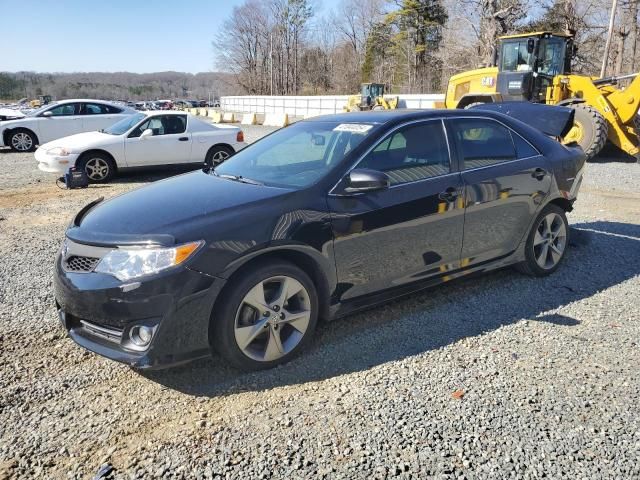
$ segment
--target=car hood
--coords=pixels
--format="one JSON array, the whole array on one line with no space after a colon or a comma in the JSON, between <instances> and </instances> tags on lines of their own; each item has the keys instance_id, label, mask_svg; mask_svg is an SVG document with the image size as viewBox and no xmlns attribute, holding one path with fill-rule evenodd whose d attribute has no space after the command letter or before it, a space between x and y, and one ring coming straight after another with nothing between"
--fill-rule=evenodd
<instances>
[{"instance_id":1,"label":"car hood","mask_svg":"<svg viewBox=\"0 0 640 480\"><path fill-rule=\"evenodd\" d=\"M43 145L40 148L48 149L54 147L62 147L73 153L80 153L90 147L95 147L114 143L120 140L120 136L115 135L111 135L97 131L81 133L54 140Z\"/></svg>"},{"instance_id":2,"label":"car hood","mask_svg":"<svg viewBox=\"0 0 640 480\"><path fill-rule=\"evenodd\" d=\"M128 245L145 243L167 245L202 239L205 231L209 230L212 222L223 222L231 217L236 218L248 212L255 211L254 206L258 205L263 207L265 202L270 201L286 204L281 197L291 194L293 190L248 184L217 177L202 170L173 177L121 195L104 202L97 201L80 211L67 231L67 237L77 242L95 245Z\"/></svg>"}]
</instances>

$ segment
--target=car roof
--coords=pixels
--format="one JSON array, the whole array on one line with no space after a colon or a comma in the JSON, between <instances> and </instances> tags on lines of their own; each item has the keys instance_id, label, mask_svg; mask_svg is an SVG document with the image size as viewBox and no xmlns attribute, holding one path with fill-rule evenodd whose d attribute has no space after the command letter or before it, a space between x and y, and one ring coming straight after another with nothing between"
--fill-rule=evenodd
<instances>
[{"instance_id":1,"label":"car roof","mask_svg":"<svg viewBox=\"0 0 640 480\"><path fill-rule=\"evenodd\" d=\"M175 110L155 110L151 111L144 111L138 112L144 114L148 116L165 115L187 115L187 112L183 111Z\"/></svg>"},{"instance_id":2,"label":"car roof","mask_svg":"<svg viewBox=\"0 0 640 480\"><path fill-rule=\"evenodd\" d=\"M326 121L348 123L366 123L381 124L394 123L400 121L418 119L443 118L462 116L483 116L503 119L504 115L494 112L478 110L471 111L459 109L404 109L356 112L348 112L336 114L317 116L302 121L307 122L319 122Z\"/></svg>"}]
</instances>

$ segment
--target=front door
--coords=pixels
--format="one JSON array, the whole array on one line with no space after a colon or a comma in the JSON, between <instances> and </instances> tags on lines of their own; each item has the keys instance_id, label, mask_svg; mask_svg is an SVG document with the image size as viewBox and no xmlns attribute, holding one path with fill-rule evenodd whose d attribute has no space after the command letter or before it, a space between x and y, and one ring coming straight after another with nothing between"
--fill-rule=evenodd
<instances>
[{"instance_id":1,"label":"front door","mask_svg":"<svg viewBox=\"0 0 640 480\"><path fill-rule=\"evenodd\" d=\"M186 132L187 119L185 115L155 115L142 122L138 127L131 132L125 141L125 155L128 166L163 165L170 164L189 163L191 154L191 134ZM140 138L141 133L150 128L153 132L153 136Z\"/></svg>"},{"instance_id":2,"label":"front door","mask_svg":"<svg viewBox=\"0 0 640 480\"><path fill-rule=\"evenodd\" d=\"M363 168L381 171L389 176L391 185L388 189L348 196L340 194L340 184L328 198L334 236L334 250L342 301L388 288L397 287L443 274L458 263L463 233L463 210L458 200L463 191L461 176L452 169L442 120L429 120L403 126L387 136L362 159L355 168Z\"/></svg>"},{"instance_id":3,"label":"front door","mask_svg":"<svg viewBox=\"0 0 640 480\"><path fill-rule=\"evenodd\" d=\"M51 116L44 116L40 115L38 136L40 144L78 133L82 133L82 117L80 113L80 103L65 103L67 104L57 105L46 111L51 112Z\"/></svg>"},{"instance_id":4,"label":"front door","mask_svg":"<svg viewBox=\"0 0 640 480\"><path fill-rule=\"evenodd\" d=\"M459 158L465 190L464 202L465 207L464 235L461 256L463 265L473 265L508 255L514 252L526 234L531 223L548 193L551 185L551 175L546 159L522 137L497 121L485 118L462 118L447 121Z\"/></svg>"},{"instance_id":5,"label":"front door","mask_svg":"<svg viewBox=\"0 0 640 480\"><path fill-rule=\"evenodd\" d=\"M102 129L107 128L122 119L124 115L120 114L121 110L113 106L99 103L83 103L81 112L83 119L83 131L87 132L94 131L98 131Z\"/></svg>"}]
</instances>

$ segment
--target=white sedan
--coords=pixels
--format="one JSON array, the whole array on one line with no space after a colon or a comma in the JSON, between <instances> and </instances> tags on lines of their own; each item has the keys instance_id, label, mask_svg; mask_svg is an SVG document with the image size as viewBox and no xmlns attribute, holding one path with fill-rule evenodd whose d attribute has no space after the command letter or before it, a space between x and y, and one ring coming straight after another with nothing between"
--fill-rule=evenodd
<instances>
[{"instance_id":1,"label":"white sedan","mask_svg":"<svg viewBox=\"0 0 640 480\"><path fill-rule=\"evenodd\" d=\"M210 124L184 112L172 111L137 112L137 113L103 130L73 135L42 145L35 153L39 169L43 171L63 175L69 168L74 167L84 170L90 182L97 183L107 182L121 169L173 164L205 164L214 166L245 146L242 130L235 126Z\"/></svg>"},{"instance_id":2,"label":"white sedan","mask_svg":"<svg viewBox=\"0 0 640 480\"><path fill-rule=\"evenodd\" d=\"M73 99L50 103L41 108L29 113L22 118L0 122L0 146L8 146L16 151L25 152L34 150L36 146L64 137L78 133L102 129L136 113L134 109L99 100L81 99Z\"/></svg>"}]
</instances>

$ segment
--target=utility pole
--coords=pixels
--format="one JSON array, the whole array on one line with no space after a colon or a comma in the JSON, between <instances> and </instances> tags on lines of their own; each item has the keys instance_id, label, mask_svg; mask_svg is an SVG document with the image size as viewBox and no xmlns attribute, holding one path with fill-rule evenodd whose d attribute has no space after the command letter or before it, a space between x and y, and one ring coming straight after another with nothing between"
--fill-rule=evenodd
<instances>
[{"instance_id":1,"label":"utility pole","mask_svg":"<svg viewBox=\"0 0 640 480\"><path fill-rule=\"evenodd\" d=\"M615 20L615 16L617 7L617 0L613 0L612 5L609 24L604 54L602 66L600 74L601 78L605 76L609 57L610 48L613 32Z\"/></svg>"}]
</instances>

